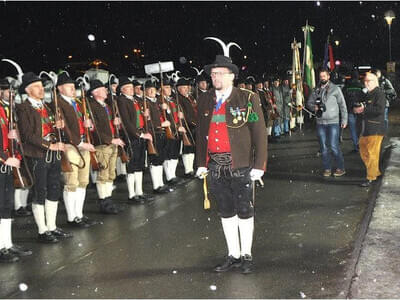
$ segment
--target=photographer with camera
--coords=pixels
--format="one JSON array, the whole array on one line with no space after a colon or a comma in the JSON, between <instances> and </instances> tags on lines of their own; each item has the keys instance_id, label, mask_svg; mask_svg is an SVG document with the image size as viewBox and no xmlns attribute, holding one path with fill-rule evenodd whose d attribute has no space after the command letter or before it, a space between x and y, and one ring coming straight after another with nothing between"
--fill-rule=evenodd
<instances>
[{"instance_id":1,"label":"photographer with camera","mask_svg":"<svg viewBox=\"0 0 400 300\"><path fill-rule=\"evenodd\" d=\"M381 174L379 167L381 144L386 131L385 122L385 113L386 99L384 91L379 86L378 78L375 74L367 73L364 82L367 92L361 102L354 106L353 111L357 116L357 124L360 131L359 146L360 155L366 167L367 171L366 181L360 185L363 187L369 187Z\"/></svg>"},{"instance_id":2,"label":"photographer with camera","mask_svg":"<svg viewBox=\"0 0 400 300\"><path fill-rule=\"evenodd\" d=\"M307 108L315 112L317 120L317 133L320 145L320 149L322 156L322 161L324 170L323 175L325 178L331 176L332 169L331 156L332 154L336 162L336 168L333 174L336 178L345 175L344 160L343 155L339 145L339 135L340 131L339 120L342 128L346 128L348 116L347 112L346 103L343 95L341 89L330 81L329 70L322 69L319 73L320 80L319 85L311 94L307 102Z\"/></svg>"}]
</instances>

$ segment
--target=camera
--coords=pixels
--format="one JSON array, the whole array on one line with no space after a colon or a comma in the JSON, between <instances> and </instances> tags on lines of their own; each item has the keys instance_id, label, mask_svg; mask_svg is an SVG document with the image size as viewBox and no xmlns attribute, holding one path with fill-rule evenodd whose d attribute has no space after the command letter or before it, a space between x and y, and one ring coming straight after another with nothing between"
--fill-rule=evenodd
<instances>
[{"instance_id":1,"label":"camera","mask_svg":"<svg viewBox=\"0 0 400 300\"><path fill-rule=\"evenodd\" d=\"M326 109L326 105L323 103L320 91L318 94L317 92L317 97L315 101L315 105L317 106L316 114L317 118L321 118L324 111L325 113Z\"/></svg>"}]
</instances>

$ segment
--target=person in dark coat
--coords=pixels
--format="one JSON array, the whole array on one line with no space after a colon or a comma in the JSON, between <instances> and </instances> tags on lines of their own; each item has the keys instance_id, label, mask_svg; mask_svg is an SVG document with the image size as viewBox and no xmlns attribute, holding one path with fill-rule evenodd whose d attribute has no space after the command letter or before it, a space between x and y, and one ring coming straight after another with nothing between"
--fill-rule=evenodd
<instances>
[{"instance_id":1,"label":"person in dark coat","mask_svg":"<svg viewBox=\"0 0 400 300\"><path fill-rule=\"evenodd\" d=\"M379 84L377 76L371 73L366 73L364 84L368 91L362 102L361 102L353 108L353 112L357 115L357 121L360 135L359 146L360 155L366 167L367 172L366 181L360 185L363 187L369 187L381 174L379 167L381 144L386 131L385 122L385 109L386 101L384 92L379 88Z\"/></svg>"},{"instance_id":2,"label":"person in dark coat","mask_svg":"<svg viewBox=\"0 0 400 300\"><path fill-rule=\"evenodd\" d=\"M364 95L362 91L363 86L359 79L359 74L356 70L351 73L351 77L349 81L345 83L345 85L343 88L343 95L345 99L348 113L348 123L353 144L353 152L359 152L358 141L358 136L356 128L356 117L358 116L353 113L353 108L356 103L360 102Z\"/></svg>"}]
</instances>

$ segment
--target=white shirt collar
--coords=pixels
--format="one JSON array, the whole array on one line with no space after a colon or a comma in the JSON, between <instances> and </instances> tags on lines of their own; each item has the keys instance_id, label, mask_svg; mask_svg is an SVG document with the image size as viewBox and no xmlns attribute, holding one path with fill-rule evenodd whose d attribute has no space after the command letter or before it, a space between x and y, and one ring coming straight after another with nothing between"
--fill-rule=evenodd
<instances>
[{"instance_id":1,"label":"white shirt collar","mask_svg":"<svg viewBox=\"0 0 400 300\"><path fill-rule=\"evenodd\" d=\"M122 93L124 96L130 100L133 100L133 96L125 95L127 94Z\"/></svg>"},{"instance_id":2,"label":"white shirt collar","mask_svg":"<svg viewBox=\"0 0 400 300\"><path fill-rule=\"evenodd\" d=\"M147 99L152 102L155 103L157 102L157 98L150 98L146 96L146 100Z\"/></svg>"},{"instance_id":3,"label":"white shirt collar","mask_svg":"<svg viewBox=\"0 0 400 300\"><path fill-rule=\"evenodd\" d=\"M233 88L231 85L227 90L223 92L218 90L215 90L216 94L217 101L222 98L223 99L222 103L224 103L226 100L231 94Z\"/></svg>"},{"instance_id":4,"label":"white shirt collar","mask_svg":"<svg viewBox=\"0 0 400 300\"><path fill-rule=\"evenodd\" d=\"M41 100L39 101L36 100L32 98L28 97L27 100L29 101L33 108L37 109L41 109L43 106L43 104Z\"/></svg>"},{"instance_id":5,"label":"white shirt collar","mask_svg":"<svg viewBox=\"0 0 400 300\"><path fill-rule=\"evenodd\" d=\"M95 101L101 105L101 106L106 107L106 105L105 101L102 102L97 100L96 98Z\"/></svg>"},{"instance_id":6,"label":"white shirt collar","mask_svg":"<svg viewBox=\"0 0 400 300\"><path fill-rule=\"evenodd\" d=\"M71 105L72 105L72 101L76 102L75 101L73 98L72 98L61 94L62 98Z\"/></svg>"}]
</instances>

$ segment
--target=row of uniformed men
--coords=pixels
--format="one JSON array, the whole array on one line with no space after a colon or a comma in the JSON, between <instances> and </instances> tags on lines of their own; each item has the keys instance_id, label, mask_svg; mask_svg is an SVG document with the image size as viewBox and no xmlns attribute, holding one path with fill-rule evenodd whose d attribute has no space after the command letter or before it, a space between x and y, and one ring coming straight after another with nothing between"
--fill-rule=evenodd
<instances>
[{"instance_id":1,"label":"row of uniformed men","mask_svg":"<svg viewBox=\"0 0 400 300\"><path fill-rule=\"evenodd\" d=\"M143 193L142 182L145 166L147 143L153 143L157 153L147 155L154 193L165 193L173 190L171 187L181 182L175 174L181 149L181 141L184 134L189 137L190 145L183 146L182 157L186 177L190 178L194 176L193 172L196 119L196 100L189 94L190 84L186 79L180 79L176 85L176 95L172 94L172 84L168 81L163 81L162 91L158 95L157 88L153 82L147 81L143 88L140 83L123 76L119 78L118 86L114 85L111 94L100 80L91 80L87 102L76 98L75 82L65 72L58 76L57 84L58 114L62 118L55 120L55 101L47 104L43 101L44 91L42 79L30 71L23 75L19 90L20 94L26 93L28 99L20 104L16 104L16 129L9 129L8 102L10 93L8 84L2 87L2 105L0 111L1 134L0 159L2 166L0 174L0 262L15 262L22 256L29 256L33 252L13 243L11 233L12 210L21 215L29 215L26 207L29 189L14 189L13 168L22 169L21 155L10 155L8 143L13 142L22 146L25 161L28 167L23 173L31 173L34 180L31 190L33 216L38 229L38 242L54 243L73 235L63 230L56 225L58 202L62 194L67 214L68 224L74 227L87 228L97 223L84 215L84 205L86 197L86 188L89 183L89 174L92 173L98 195L100 212L107 214L117 214L121 210L112 200L113 183L116 176L116 167L119 150L129 148L130 158L126 165L126 178L130 203L144 203L152 198ZM62 172L59 153L64 153L70 163L72 171ZM91 172L91 151L100 167L98 171ZM200 83L197 93L206 91L207 85L205 81ZM166 138L166 128L171 128L173 137ZM62 138L58 139L56 134L59 129L62 133ZM168 183L164 185L163 170ZM86 107L89 113L84 114ZM164 99L160 99L161 93Z\"/></svg>"}]
</instances>

